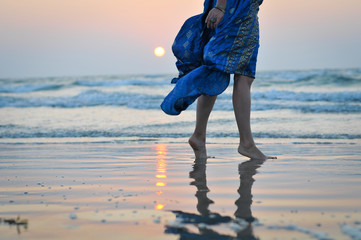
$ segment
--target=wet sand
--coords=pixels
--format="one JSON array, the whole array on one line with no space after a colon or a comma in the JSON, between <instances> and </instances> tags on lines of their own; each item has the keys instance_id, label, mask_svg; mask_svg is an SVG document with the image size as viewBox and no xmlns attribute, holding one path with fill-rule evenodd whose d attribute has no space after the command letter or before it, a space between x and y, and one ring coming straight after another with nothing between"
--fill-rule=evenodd
<instances>
[{"instance_id":1,"label":"wet sand","mask_svg":"<svg viewBox=\"0 0 361 240\"><path fill-rule=\"evenodd\" d=\"M208 152L211 157L206 161L194 161L192 151L187 144L146 142L115 144L92 143L66 144L0 144L0 239L255 239L361 239L361 143L357 140L341 140L329 142L303 141L280 139L260 141L260 148L268 154L277 155L278 160L250 161L237 154L237 145L233 143L209 144Z\"/></svg>"}]
</instances>

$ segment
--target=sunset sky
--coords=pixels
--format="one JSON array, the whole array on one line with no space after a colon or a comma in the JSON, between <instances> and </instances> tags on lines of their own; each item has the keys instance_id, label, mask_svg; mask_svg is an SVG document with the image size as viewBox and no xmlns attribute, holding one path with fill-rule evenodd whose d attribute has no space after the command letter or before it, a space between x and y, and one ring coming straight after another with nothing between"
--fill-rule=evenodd
<instances>
[{"instance_id":1,"label":"sunset sky","mask_svg":"<svg viewBox=\"0 0 361 240\"><path fill-rule=\"evenodd\" d=\"M171 46L174 38L182 24L188 17L202 12L203 0L78 0L0 0L0 78L9 77L32 77L122 74L143 74L176 73L175 60L171 52ZM258 70L279 70L290 69L294 70L324 68L346 68L361 67L361 0L332 1L328 0L265 0L260 9L261 41ZM166 52L163 58L156 57L153 51L156 46L163 46Z\"/></svg>"}]
</instances>

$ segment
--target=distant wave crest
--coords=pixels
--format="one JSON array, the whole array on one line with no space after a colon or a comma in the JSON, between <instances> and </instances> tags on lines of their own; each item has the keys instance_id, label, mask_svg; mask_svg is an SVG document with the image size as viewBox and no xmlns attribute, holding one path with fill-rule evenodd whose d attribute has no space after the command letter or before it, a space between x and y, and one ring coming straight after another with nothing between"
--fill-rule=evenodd
<instances>
[{"instance_id":1,"label":"distant wave crest","mask_svg":"<svg viewBox=\"0 0 361 240\"><path fill-rule=\"evenodd\" d=\"M253 106L253 110L261 111L265 110L286 109L297 110L305 112L331 112L356 113L361 112L361 92L357 91L329 92L295 92L287 91L271 90L262 92L255 92L251 95L254 101ZM71 108L75 108L99 106L125 106L135 109L159 109L159 106L164 96L160 95L151 95L134 93L116 92L108 92L93 89L86 90L74 96L48 97L34 97L0 96L0 107L15 107L19 108L38 107ZM231 96L226 94L221 96L214 110L219 110L232 111Z\"/></svg>"},{"instance_id":2,"label":"distant wave crest","mask_svg":"<svg viewBox=\"0 0 361 240\"><path fill-rule=\"evenodd\" d=\"M113 129L107 130L95 129L91 130L87 129L45 129L41 127L30 129L24 126L12 125L2 125L0 128L0 138L67 138L90 137L98 138L101 137L117 138L126 137L153 138L182 138L189 137L189 132L184 132L183 128L178 128L175 126L167 124L165 129L173 128L178 129L172 132L144 131L144 127L136 128ZM274 138L272 139L281 138L304 139L361 139L361 134L322 134L310 133L306 134L296 133L282 133L260 132L254 132L253 135L257 138ZM214 138L238 138L238 132L209 132L207 137ZM146 126L146 128L151 128L154 126Z\"/></svg>"}]
</instances>

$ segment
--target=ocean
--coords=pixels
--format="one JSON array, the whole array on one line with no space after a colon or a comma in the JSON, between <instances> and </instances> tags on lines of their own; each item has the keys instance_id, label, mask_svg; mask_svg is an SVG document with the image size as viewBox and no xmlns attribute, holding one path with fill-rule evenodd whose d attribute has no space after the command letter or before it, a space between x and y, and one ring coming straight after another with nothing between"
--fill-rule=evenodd
<instances>
[{"instance_id":1,"label":"ocean","mask_svg":"<svg viewBox=\"0 0 361 240\"><path fill-rule=\"evenodd\" d=\"M195 112L195 103L178 116L168 116L161 111L160 106L163 99L173 86L170 82L175 75L119 75L63 77L0 79L0 142L4 144L45 143L113 143L153 141L158 142L184 142L191 134L194 128ZM252 87L252 128L255 139L284 139L294 142L306 142L327 143L341 141L357 142L361 140L361 69L329 69L325 70L277 71L263 71L257 73L257 77ZM209 143L233 143L238 141L238 133L234 117L231 99L232 82L225 92L218 97L210 118L207 135Z\"/></svg>"},{"instance_id":2,"label":"ocean","mask_svg":"<svg viewBox=\"0 0 361 240\"><path fill-rule=\"evenodd\" d=\"M256 143L264 153L278 158L265 161L255 159L248 161L237 152L238 133L231 102L232 86L219 96L209 120L207 140L208 159L194 159L194 154L186 142L194 130L195 104L178 116L168 116L160 110L161 101L173 87L170 82L174 75L141 75L58 77L15 79L0 79L0 239L74 239L227 239L338 239L361 239L361 163L360 159L361 151L361 69L338 69L334 70L282 71L259 72L252 88L252 128Z\"/></svg>"}]
</instances>

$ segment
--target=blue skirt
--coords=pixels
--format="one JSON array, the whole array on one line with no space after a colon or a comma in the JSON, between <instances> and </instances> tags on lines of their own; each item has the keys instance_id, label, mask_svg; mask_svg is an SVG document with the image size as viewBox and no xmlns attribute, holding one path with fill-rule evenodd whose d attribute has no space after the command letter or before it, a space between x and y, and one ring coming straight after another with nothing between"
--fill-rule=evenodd
<instances>
[{"instance_id":1,"label":"blue skirt","mask_svg":"<svg viewBox=\"0 0 361 240\"><path fill-rule=\"evenodd\" d=\"M259 45L259 36L258 11L262 0L228 0L225 16L215 30L208 29L204 23L208 13L214 6L216 1L206 0L204 4L204 13L188 18L177 35L173 45L172 50L177 59L176 65L179 71L179 76L171 81L176 84L173 90L166 96L161 105L162 110L169 115L178 115L197 99L201 95L213 96L221 94L229 85L230 78L230 74L239 74L255 78L257 57Z\"/></svg>"}]
</instances>

